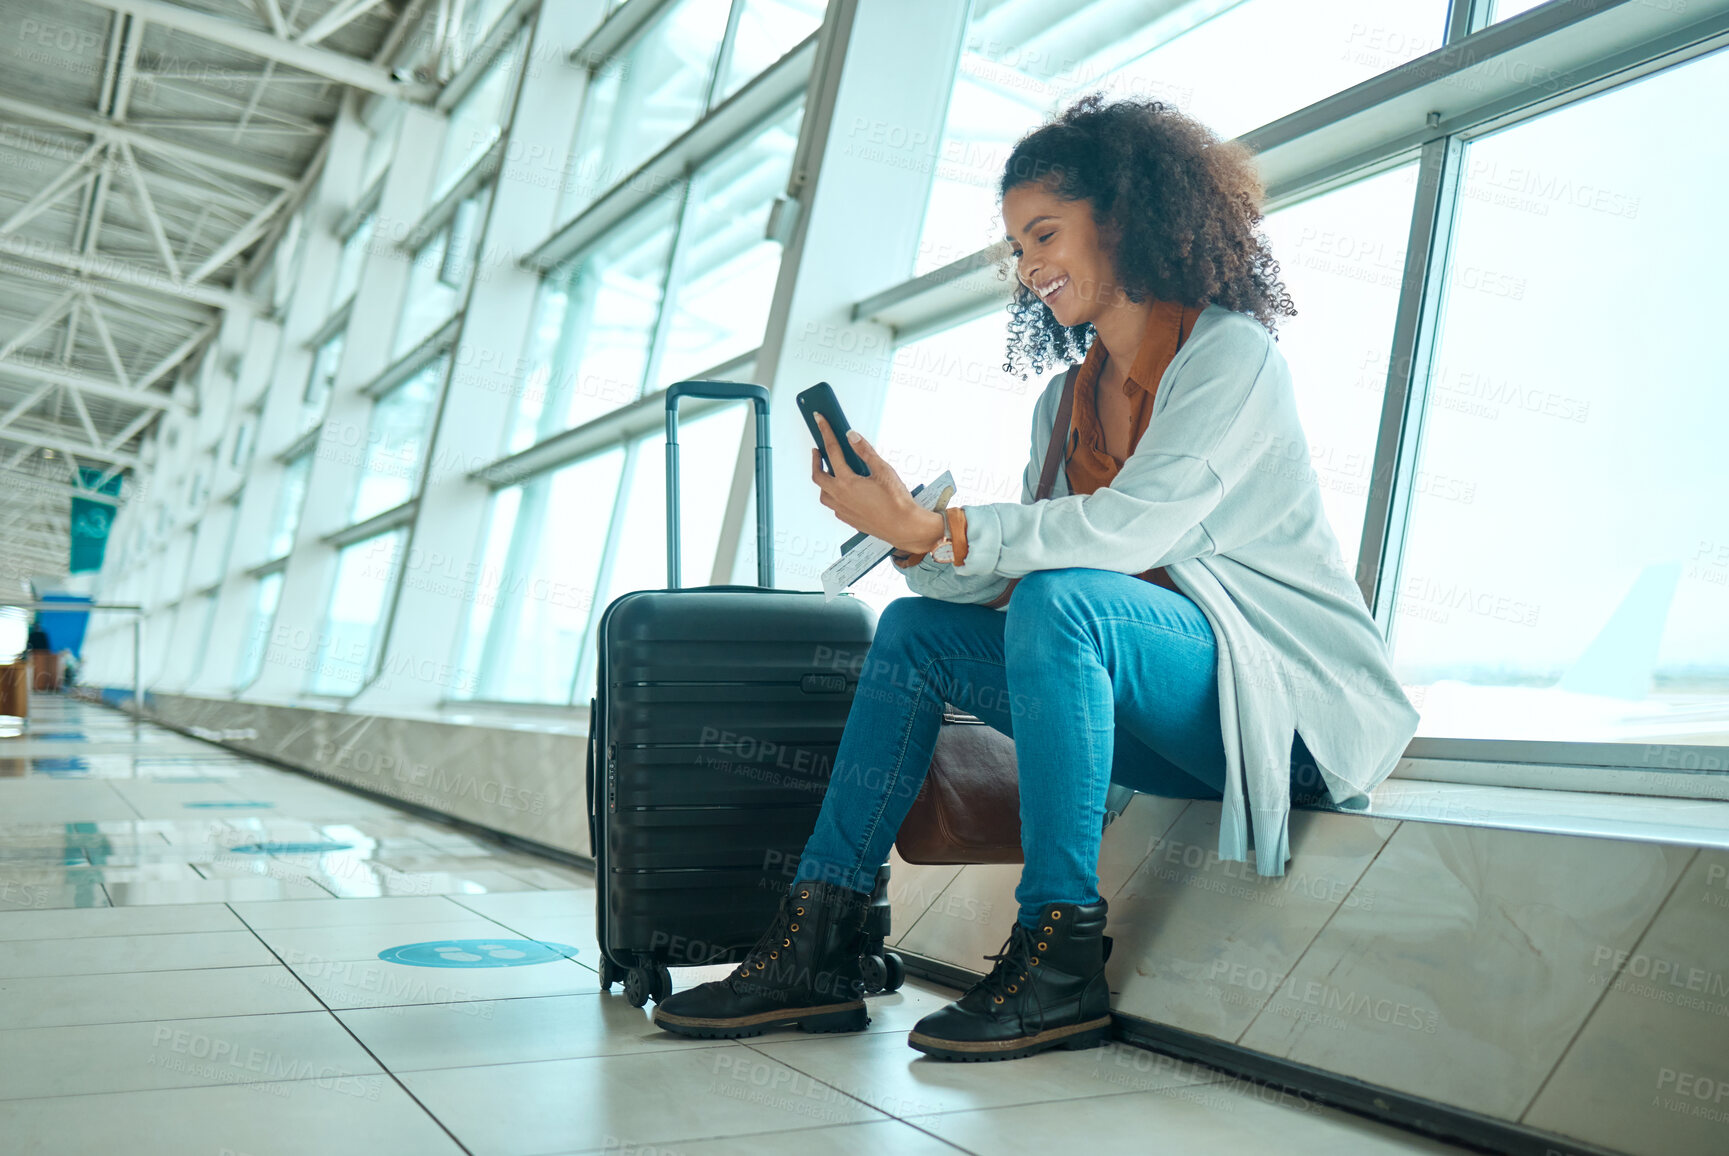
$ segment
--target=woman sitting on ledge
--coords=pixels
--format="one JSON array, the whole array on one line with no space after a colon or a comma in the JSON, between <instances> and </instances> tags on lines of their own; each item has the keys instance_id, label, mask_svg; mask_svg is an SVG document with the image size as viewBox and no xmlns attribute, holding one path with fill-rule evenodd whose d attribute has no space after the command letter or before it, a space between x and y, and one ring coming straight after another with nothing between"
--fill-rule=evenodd
<instances>
[{"instance_id":1,"label":"woman sitting on ledge","mask_svg":"<svg viewBox=\"0 0 1729 1156\"><path fill-rule=\"evenodd\" d=\"M924 511L879 453L854 432L871 476L854 475L829 433L830 477L813 451L813 479L840 520L889 542L917 598L897 599L880 617L816 826L777 919L736 972L658 1003L655 1023L688 1036L736 1037L794 1024L807 1031L863 1030L869 1021L857 982L861 931L873 883L930 764L946 700L1015 739L1025 865L1017 891L1018 917L992 970L957 1001L919 1021L908 1043L935 1058L999 1059L1102 1042L1109 1027L1106 910L1096 879L1106 790L1112 780L1158 796L1222 799L1220 855L1278 876L1289 858L1287 815L1294 795L1360 809L1414 735L1418 715L1393 676L1383 640L1341 558L1309 460L1288 368L1271 335L1277 318L1295 313L1259 225L1263 192L1249 153L1164 104L1087 98L1016 145L1000 181L1001 209L1019 280L1011 310L1007 369L1023 374L1078 360L1078 371L1053 378L1036 406L1021 500ZM1048 500L1034 500L1052 452L1051 487Z\"/></svg>"}]
</instances>

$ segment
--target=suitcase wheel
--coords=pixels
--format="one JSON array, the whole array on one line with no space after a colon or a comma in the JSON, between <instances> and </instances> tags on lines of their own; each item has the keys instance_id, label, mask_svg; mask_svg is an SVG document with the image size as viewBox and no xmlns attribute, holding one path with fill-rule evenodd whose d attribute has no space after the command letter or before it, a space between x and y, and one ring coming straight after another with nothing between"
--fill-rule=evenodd
<instances>
[{"instance_id":1,"label":"suitcase wheel","mask_svg":"<svg viewBox=\"0 0 1729 1156\"><path fill-rule=\"evenodd\" d=\"M600 958L599 971L600 989L602 993L609 993L614 983L622 982L626 978L624 970L617 967L603 953Z\"/></svg>"},{"instance_id":2,"label":"suitcase wheel","mask_svg":"<svg viewBox=\"0 0 1729 1156\"><path fill-rule=\"evenodd\" d=\"M624 977L624 992L628 1002L634 1007L643 1007L651 1000L658 1003L671 994L671 979L669 970L665 965L659 963L630 968Z\"/></svg>"},{"instance_id":3,"label":"suitcase wheel","mask_svg":"<svg viewBox=\"0 0 1729 1156\"><path fill-rule=\"evenodd\" d=\"M880 950L859 956L860 975L866 991L871 993L896 991L901 987L905 979L904 963L897 953Z\"/></svg>"}]
</instances>

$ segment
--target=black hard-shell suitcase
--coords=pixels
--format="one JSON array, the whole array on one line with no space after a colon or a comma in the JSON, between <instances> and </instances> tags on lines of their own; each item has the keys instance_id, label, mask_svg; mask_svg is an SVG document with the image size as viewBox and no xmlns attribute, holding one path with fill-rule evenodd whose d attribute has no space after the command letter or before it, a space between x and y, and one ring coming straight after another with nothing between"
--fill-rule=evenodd
<instances>
[{"instance_id":1,"label":"black hard-shell suitcase","mask_svg":"<svg viewBox=\"0 0 1729 1156\"><path fill-rule=\"evenodd\" d=\"M622 980L628 1001L638 1007L671 994L669 967L739 962L770 922L812 831L875 624L875 612L851 595L826 603L819 592L774 591L768 391L753 384L695 381L675 384L667 392L668 590L627 592L607 606L599 623L597 695L591 702L588 779L590 835L597 876L597 933L602 991ZM758 586L712 586L680 590L677 406L682 397L751 400L755 414ZM863 961L867 990L894 990L904 975L901 960L882 947L889 928L885 864L879 874Z\"/></svg>"}]
</instances>

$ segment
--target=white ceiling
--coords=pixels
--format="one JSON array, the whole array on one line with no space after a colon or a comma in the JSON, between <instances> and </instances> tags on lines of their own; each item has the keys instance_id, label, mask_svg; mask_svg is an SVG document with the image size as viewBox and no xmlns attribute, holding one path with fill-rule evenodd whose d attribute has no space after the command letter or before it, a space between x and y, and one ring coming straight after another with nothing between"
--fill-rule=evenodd
<instances>
[{"instance_id":1,"label":"white ceiling","mask_svg":"<svg viewBox=\"0 0 1729 1156\"><path fill-rule=\"evenodd\" d=\"M141 437L167 405L174 384L214 333L222 311L241 300L252 274L316 175L329 128L348 90L420 95L380 64L395 52L408 22L435 6L392 0L0 0L0 198L0 562L11 575L66 572L69 508L77 466L126 474L135 463Z\"/></svg>"}]
</instances>

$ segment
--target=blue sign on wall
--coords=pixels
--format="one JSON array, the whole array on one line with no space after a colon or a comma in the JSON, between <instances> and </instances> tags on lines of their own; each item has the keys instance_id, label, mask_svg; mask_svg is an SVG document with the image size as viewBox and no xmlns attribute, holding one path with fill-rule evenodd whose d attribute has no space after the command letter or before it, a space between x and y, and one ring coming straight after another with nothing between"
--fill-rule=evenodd
<instances>
[{"instance_id":1,"label":"blue sign on wall","mask_svg":"<svg viewBox=\"0 0 1729 1156\"><path fill-rule=\"evenodd\" d=\"M111 504L74 497L70 501L70 547L69 572L76 573L100 570L116 508ZM79 472L80 488L116 497L120 496L123 479L117 475L102 481L104 471L81 466Z\"/></svg>"},{"instance_id":2,"label":"blue sign on wall","mask_svg":"<svg viewBox=\"0 0 1729 1156\"><path fill-rule=\"evenodd\" d=\"M418 942L386 949L377 955L381 960L410 966L467 968L510 967L545 963L576 956L579 950L569 945L523 939L493 938Z\"/></svg>"}]
</instances>

